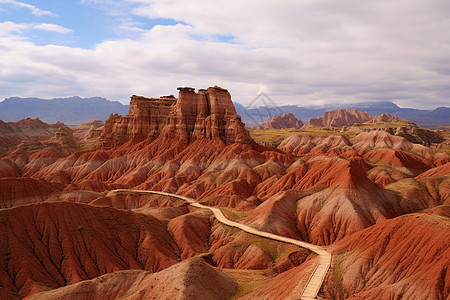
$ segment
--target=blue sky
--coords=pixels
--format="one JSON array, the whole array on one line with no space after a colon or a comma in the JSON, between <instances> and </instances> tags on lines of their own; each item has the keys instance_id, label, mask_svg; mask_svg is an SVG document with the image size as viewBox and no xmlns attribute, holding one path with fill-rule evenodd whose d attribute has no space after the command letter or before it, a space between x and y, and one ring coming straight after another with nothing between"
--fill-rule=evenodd
<instances>
[{"instance_id":1,"label":"blue sky","mask_svg":"<svg viewBox=\"0 0 450 300\"><path fill-rule=\"evenodd\" d=\"M133 34L132 30L125 30L120 26L129 23L134 27L144 30L149 30L156 25L173 25L180 23L172 19L153 19L136 16L127 15L127 11L135 7L130 4L124 5L118 0L114 6L107 2L75 1L68 0L60 1L41 0L37 1L15 1L13 2L27 4L33 6L42 12L33 12L33 8L26 8L13 3L8 0L3 3L0 0L0 20L18 23L55 24L71 31L66 34L62 34L57 32L35 29L29 31L25 34L38 45L54 44L89 49L104 41L109 40L125 38L136 38L138 34Z\"/></svg>"},{"instance_id":2,"label":"blue sky","mask_svg":"<svg viewBox=\"0 0 450 300\"><path fill-rule=\"evenodd\" d=\"M101 96L127 103L131 94L154 96L176 93L176 86L193 86L197 88L219 85L228 89L236 102L250 103L261 90L279 104L320 105L357 102L394 101L402 107L432 108L450 105L450 2L443 0L389 0L367 1L345 0L284 0L272 1L240 0L217 1L195 0L186 1L164 0L0 0L0 100L12 96L32 96L48 98L71 96Z\"/></svg>"}]
</instances>

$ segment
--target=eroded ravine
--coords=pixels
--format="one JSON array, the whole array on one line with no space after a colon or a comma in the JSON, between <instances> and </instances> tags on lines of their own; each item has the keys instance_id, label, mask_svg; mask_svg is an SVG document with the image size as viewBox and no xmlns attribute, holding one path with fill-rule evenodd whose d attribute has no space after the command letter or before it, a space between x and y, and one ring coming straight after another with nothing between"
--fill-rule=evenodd
<instances>
[{"instance_id":1,"label":"eroded ravine","mask_svg":"<svg viewBox=\"0 0 450 300\"><path fill-rule=\"evenodd\" d=\"M248 233L267 238L291 244L308 249L317 254L319 258L318 263L315 268L301 294L301 299L307 300L308 299L317 299L317 295L324 281L331 264L331 254L322 247L294 239L258 230L249 226L234 222L226 218L219 208L202 205L191 198L170 193L155 191L149 191L125 189L117 189L109 192L107 196L111 196L116 193L121 193L128 192L148 194L157 194L180 199L187 202L192 206L199 208L208 209L212 211L217 220L225 225L238 228Z\"/></svg>"}]
</instances>

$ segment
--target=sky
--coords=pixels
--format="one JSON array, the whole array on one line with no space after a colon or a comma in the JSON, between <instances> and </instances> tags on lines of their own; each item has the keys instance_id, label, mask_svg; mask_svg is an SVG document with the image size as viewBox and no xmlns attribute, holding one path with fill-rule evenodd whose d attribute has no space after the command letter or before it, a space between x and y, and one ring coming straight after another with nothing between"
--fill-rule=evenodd
<instances>
[{"instance_id":1,"label":"sky","mask_svg":"<svg viewBox=\"0 0 450 300\"><path fill-rule=\"evenodd\" d=\"M128 104L130 96L134 94L152 97L177 93L177 86L190 86L198 89L218 85L229 90L234 100L245 105L252 102L259 93L264 92L278 105L295 104L303 106L384 101L393 101L400 106L427 109L450 105L450 0L375 0L371 1L351 0L287 0L267 1L245 0L211 1L203 0L32 0L0 0L0 100L12 96L49 98L73 96L89 97L98 96Z\"/></svg>"}]
</instances>

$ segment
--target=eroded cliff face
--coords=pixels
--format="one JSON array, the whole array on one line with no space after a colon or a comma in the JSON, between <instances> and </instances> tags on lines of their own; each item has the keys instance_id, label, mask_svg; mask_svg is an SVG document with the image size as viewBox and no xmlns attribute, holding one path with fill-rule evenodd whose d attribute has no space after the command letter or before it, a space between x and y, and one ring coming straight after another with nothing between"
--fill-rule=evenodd
<instances>
[{"instance_id":1,"label":"eroded cliff face","mask_svg":"<svg viewBox=\"0 0 450 300\"><path fill-rule=\"evenodd\" d=\"M308 130L315 127L336 127L351 126L356 123L363 123L371 120L373 117L366 112L362 112L355 109L349 110L340 109L335 111L329 111L320 117L311 119L301 128L304 130Z\"/></svg>"},{"instance_id":2,"label":"eroded cliff face","mask_svg":"<svg viewBox=\"0 0 450 300\"><path fill-rule=\"evenodd\" d=\"M276 115L265 123L255 127L253 128L257 130L275 129L290 128L294 128L299 129L304 125L301 119L296 118L292 113L287 113L281 116L277 115Z\"/></svg>"},{"instance_id":3,"label":"eroded cliff face","mask_svg":"<svg viewBox=\"0 0 450 300\"><path fill-rule=\"evenodd\" d=\"M180 86L178 99L172 95L158 98L148 98L132 95L128 116L112 115L106 122L99 146L103 148L108 148L120 145L132 140L137 141L147 139L152 141L159 137L170 139L177 139L181 142L186 143L199 139L220 140L227 144L236 143L254 143L236 111L229 92L225 89L216 86L205 89L200 89L197 94L194 88Z\"/></svg>"}]
</instances>

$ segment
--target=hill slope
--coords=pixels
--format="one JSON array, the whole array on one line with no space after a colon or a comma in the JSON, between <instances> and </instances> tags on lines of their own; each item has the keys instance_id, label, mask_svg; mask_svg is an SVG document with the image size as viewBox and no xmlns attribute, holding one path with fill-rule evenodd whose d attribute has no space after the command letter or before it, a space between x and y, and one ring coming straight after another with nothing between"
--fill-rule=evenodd
<instances>
[{"instance_id":1,"label":"hill slope","mask_svg":"<svg viewBox=\"0 0 450 300\"><path fill-rule=\"evenodd\" d=\"M450 263L450 234L450 218L424 214L411 214L382 222L345 238L334 245L334 268L332 272L333 276L328 279L328 287L331 291L329 298L338 294L344 298L361 299L448 299L450 292L450 271L448 267Z\"/></svg>"},{"instance_id":2,"label":"hill slope","mask_svg":"<svg viewBox=\"0 0 450 300\"><path fill-rule=\"evenodd\" d=\"M237 284L232 277L210 266L206 261L201 258L196 257L176 265L157 273L133 270L120 271L49 292L45 292L34 297L35 300L42 299L70 299L74 300L95 299L184 299L228 299L233 296L237 288Z\"/></svg>"}]
</instances>

